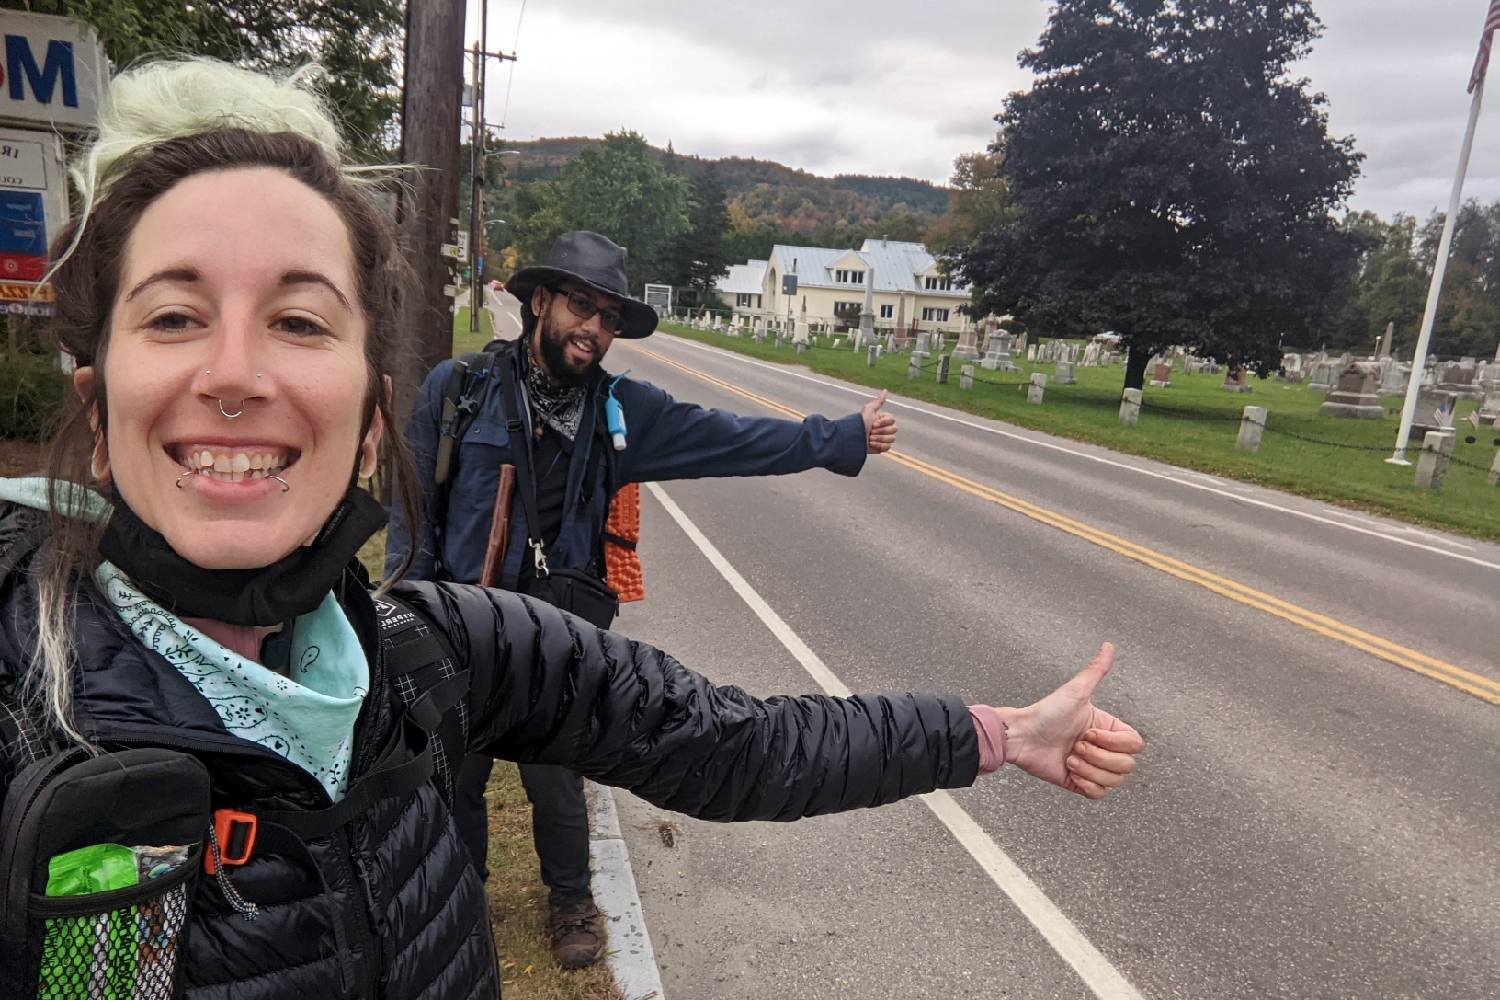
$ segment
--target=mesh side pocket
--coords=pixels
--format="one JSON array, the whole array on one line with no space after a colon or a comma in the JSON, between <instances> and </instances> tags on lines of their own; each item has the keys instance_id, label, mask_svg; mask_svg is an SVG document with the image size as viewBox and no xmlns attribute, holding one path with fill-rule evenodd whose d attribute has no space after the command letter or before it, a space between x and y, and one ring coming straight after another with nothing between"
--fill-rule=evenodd
<instances>
[{"instance_id":1,"label":"mesh side pocket","mask_svg":"<svg viewBox=\"0 0 1500 1000\"><path fill-rule=\"evenodd\" d=\"M172 1000L176 995L178 960L188 914L189 880L171 876L163 881L176 884L146 883L123 890L77 897L34 897L35 929L40 932L41 944L36 994L37 1000Z\"/></svg>"}]
</instances>

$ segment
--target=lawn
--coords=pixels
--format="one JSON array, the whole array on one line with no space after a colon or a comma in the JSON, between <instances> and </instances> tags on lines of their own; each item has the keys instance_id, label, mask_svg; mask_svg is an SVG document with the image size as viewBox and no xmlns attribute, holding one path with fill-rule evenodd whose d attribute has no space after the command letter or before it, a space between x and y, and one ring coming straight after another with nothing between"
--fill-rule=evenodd
<instances>
[{"instance_id":1,"label":"lawn","mask_svg":"<svg viewBox=\"0 0 1500 1000\"><path fill-rule=\"evenodd\" d=\"M1024 373L1003 374L976 367L976 386L960 389L958 365L953 365L949 384L937 385L935 367L928 367L917 381L907 380L908 355L893 353L869 368L865 352L831 348L825 338L806 353L667 323L663 331L766 360L807 366L816 372L1124 452L1492 540L1500 540L1500 490L1487 481L1500 439L1500 431L1487 425L1476 431L1465 418L1477 405L1471 400L1458 404L1459 436L1454 462L1439 490L1420 489L1414 485L1414 468L1387 465L1398 428L1400 397L1380 397L1388 412L1384 420L1348 420L1318 416L1324 394L1274 379L1254 380L1251 394L1232 393L1221 388L1222 375L1173 373L1169 388L1146 388L1138 425L1120 425L1118 411L1124 367L1076 368L1077 385L1050 385L1054 365L1016 361ZM1234 450L1242 408L1250 404L1269 410L1261 450L1254 454ZM1042 406L1029 404L1024 386L1028 373L1040 371L1050 376ZM1414 460L1418 450L1414 445L1407 453Z\"/></svg>"}]
</instances>

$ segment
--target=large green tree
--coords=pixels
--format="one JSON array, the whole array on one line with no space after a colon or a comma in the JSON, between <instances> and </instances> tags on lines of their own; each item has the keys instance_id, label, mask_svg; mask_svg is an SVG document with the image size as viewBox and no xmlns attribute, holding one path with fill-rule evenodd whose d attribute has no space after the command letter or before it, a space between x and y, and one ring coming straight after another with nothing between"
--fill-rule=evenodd
<instances>
[{"instance_id":1,"label":"large green tree","mask_svg":"<svg viewBox=\"0 0 1500 1000\"><path fill-rule=\"evenodd\" d=\"M958 274L976 286L977 310L1016 313L1035 327L1055 332L1117 331L1130 351L1125 385L1140 386L1148 358L1161 348L1179 344L1262 374L1276 369L1281 337L1297 343L1322 323L1350 274L1357 247L1334 217L1349 194L1361 160L1350 139L1329 138L1323 97L1288 75L1290 65L1307 54L1322 28L1307 0L1057 0L1038 45L1019 58L1037 76L1031 90L1011 95L997 119L1002 131L991 152L1002 156L1001 172L1017 212L952 256Z\"/></svg>"},{"instance_id":2,"label":"large green tree","mask_svg":"<svg viewBox=\"0 0 1500 1000\"><path fill-rule=\"evenodd\" d=\"M661 281L667 271L667 253L674 239L689 228L689 183L684 177L667 173L640 134L624 131L608 134L603 144L586 148L566 164L555 180L528 184L513 193L515 242L520 266L541 261L553 240L564 231L583 229L599 232L627 248L627 273L633 294L640 295L643 283Z\"/></svg>"},{"instance_id":3,"label":"large green tree","mask_svg":"<svg viewBox=\"0 0 1500 1000\"><path fill-rule=\"evenodd\" d=\"M119 68L154 55L205 55L257 69L289 67L317 60L325 71L322 87L361 155L376 159L396 145L400 95L396 75L405 5L399 0L194 0L190 4L177 0L0 0L0 6L74 18L93 25L112 62Z\"/></svg>"},{"instance_id":4,"label":"large green tree","mask_svg":"<svg viewBox=\"0 0 1500 1000\"><path fill-rule=\"evenodd\" d=\"M725 238L730 223L725 191L713 164L704 164L693 177L689 201L688 228L674 239L667 254L665 279L672 285L691 289L698 304L711 302L717 280L727 269L730 260L727 256Z\"/></svg>"}]
</instances>

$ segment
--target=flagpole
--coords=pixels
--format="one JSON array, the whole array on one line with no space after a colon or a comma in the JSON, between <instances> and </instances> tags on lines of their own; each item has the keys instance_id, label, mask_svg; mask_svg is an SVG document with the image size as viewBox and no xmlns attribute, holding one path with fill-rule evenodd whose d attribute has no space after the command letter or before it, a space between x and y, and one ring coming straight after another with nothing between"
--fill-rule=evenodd
<instances>
[{"instance_id":1,"label":"flagpole","mask_svg":"<svg viewBox=\"0 0 1500 1000\"><path fill-rule=\"evenodd\" d=\"M1404 401L1398 434L1393 455L1384 461L1391 464L1407 466L1411 464L1405 456L1414 419L1416 400L1421 387L1422 377L1450 247L1461 204L1462 189L1469 161L1483 94L1484 82L1482 74L1474 88L1469 115L1447 213L1437 251L1433 274L1429 287L1422 324L1415 349L1411 373Z\"/></svg>"}]
</instances>

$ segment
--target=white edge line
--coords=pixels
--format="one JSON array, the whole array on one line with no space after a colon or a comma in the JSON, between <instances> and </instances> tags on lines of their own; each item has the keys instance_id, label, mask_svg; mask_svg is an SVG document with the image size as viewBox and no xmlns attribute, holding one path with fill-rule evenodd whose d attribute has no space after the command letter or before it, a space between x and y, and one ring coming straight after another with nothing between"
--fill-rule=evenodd
<instances>
[{"instance_id":1,"label":"white edge line","mask_svg":"<svg viewBox=\"0 0 1500 1000\"><path fill-rule=\"evenodd\" d=\"M1221 496L1234 502L1249 504L1454 559L1464 561L1483 568L1500 571L1500 564L1409 539L1400 537L1315 513L1282 506L1268 501L1123 462L934 411L902 400L892 394L886 405L900 407L942 420L1129 471ZM875 393L764 362L678 336L675 341L746 364L872 399ZM1241 490L1254 484L1238 484Z\"/></svg>"},{"instance_id":2,"label":"white edge line","mask_svg":"<svg viewBox=\"0 0 1500 1000\"><path fill-rule=\"evenodd\" d=\"M1130 983L945 790L918 796L974 859L995 884L1009 898L1063 960L1068 963L1099 1000L1142 1000L1141 995ZM647 482L646 487L738 595L829 696L847 697L852 693L754 589L659 485Z\"/></svg>"}]
</instances>

